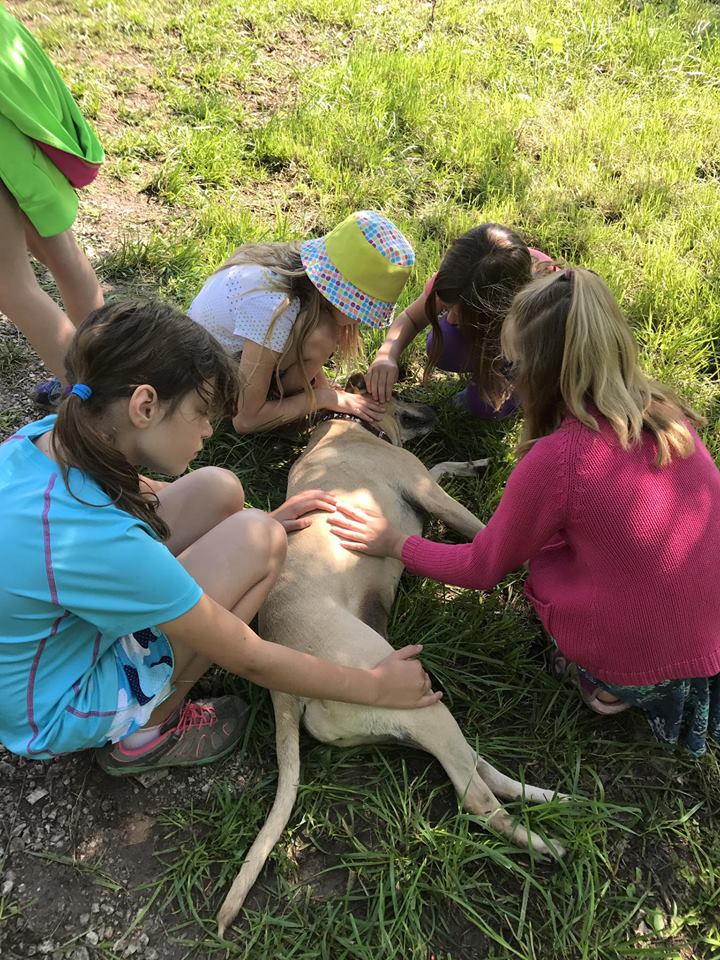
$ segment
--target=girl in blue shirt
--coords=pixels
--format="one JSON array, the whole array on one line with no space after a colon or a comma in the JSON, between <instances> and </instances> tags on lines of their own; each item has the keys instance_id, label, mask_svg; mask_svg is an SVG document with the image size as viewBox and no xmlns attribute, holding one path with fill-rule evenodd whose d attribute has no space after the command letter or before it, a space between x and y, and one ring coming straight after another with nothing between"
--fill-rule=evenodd
<instances>
[{"instance_id":1,"label":"girl in blue shirt","mask_svg":"<svg viewBox=\"0 0 720 960\"><path fill-rule=\"evenodd\" d=\"M304 492L269 514L244 507L242 485L230 471L208 466L165 485L150 481L138 474L140 464L163 474L180 475L211 434L213 417L236 410L238 387L235 363L207 331L173 308L159 303L125 303L106 306L92 313L76 332L66 360L68 382L75 385L56 415L29 425L0 445L0 524L6 543L0 557L0 739L12 752L39 759L94 746L102 768L114 776L164 766L208 763L231 751L242 736L247 707L235 696L192 702L185 699L190 688L213 663L266 687L308 697L398 707L423 707L439 699L417 659L421 646L402 648L369 671L345 667L266 642L248 626L280 573L288 534L313 522L307 512L334 509L334 498L321 491Z\"/></svg>"}]
</instances>

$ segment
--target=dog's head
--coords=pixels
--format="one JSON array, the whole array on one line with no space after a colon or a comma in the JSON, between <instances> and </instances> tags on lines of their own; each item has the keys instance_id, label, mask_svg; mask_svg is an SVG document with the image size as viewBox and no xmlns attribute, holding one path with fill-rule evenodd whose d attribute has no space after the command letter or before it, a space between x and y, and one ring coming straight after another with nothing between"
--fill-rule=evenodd
<instances>
[{"instance_id":1,"label":"dog's head","mask_svg":"<svg viewBox=\"0 0 720 960\"><path fill-rule=\"evenodd\" d=\"M402 401L393 393L392 399L385 406L385 412L383 418L377 422L377 427L386 433L394 445L402 446L409 440L428 434L432 429L436 420L436 414L432 407L427 405ZM367 394L364 375L357 372L351 375L346 384L345 392Z\"/></svg>"}]
</instances>

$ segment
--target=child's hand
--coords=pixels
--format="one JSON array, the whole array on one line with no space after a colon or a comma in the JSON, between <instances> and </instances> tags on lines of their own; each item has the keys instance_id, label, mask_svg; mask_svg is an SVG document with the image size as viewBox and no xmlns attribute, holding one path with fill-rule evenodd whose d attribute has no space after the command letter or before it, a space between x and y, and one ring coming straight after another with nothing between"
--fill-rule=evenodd
<instances>
[{"instance_id":1,"label":"child's hand","mask_svg":"<svg viewBox=\"0 0 720 960\"><path fill-rule=\"evenodd\" d=\"M373 511L352 509L342 504L336 504L337 513L327 521L333 534L339 538L343 547L348 550L368 554L372 556L401 558L402 549L407 537L402 531L395 527L382 515Z\"/></svg>"},{"instance_id":2,"label":"child's hand","mask_svg":"<svg viewBox=\"0 0 720 960\"><path fill-rule=\"evenodd\" d=\"M399 378L399 367L396 361L388 357L377 356L368 369L365 379L367 389L374 399L380 402L389 402L392 397L392 391Z\"/></svg>"},{"instance_id":3,"label":"child's hand","mask_svg":"<svg viewBox=\"0 0 720 960\"><path fill-rule=\"evenodd\" d=\"M384 414L384 404L378 402L368 395L355 393L350 393L334 388L315 390L318 407L351 414L371 423L381 420Z\"/></svg>"},{"instance_id":4,"label":"child's hand","mask_svg":"<svg viewBox=\"0 0 720 960\"><path fill-rule=\"evenodd\" d=\"M420 663L414 659L422 650L422 645L410 645L393 652L378 664L372 671L378 681L378 692L375 706L397 708L395 709L426 707L438 702L444 695L440 692L432 692L431 680Z\"/></svg>"},{"instance_id":5,"label":"child's hand","mask_svg":"<svg viewBox=\"0 0 720 960\"><path fill-rule=\"evenodd\" d=\"M307 490L294 495L278 508L270 512L270 516L277 520L288 532L304 529L312 523L312 518L304 516L308 513L317 510L332 512L336 509L336 498L327 491L317 490Z\"/></svg>"}]
</instances>

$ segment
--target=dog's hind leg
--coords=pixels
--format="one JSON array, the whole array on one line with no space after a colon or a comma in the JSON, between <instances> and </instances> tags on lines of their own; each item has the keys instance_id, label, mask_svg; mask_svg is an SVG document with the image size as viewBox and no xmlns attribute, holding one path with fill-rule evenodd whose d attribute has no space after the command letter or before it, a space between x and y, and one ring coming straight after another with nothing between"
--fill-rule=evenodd
<instances>
[{"instance_id":1,"label":"dog's hind leg","mask_svg":"<svg viewBox=\"0 0 720 960\"><path fill-rule=\"evenodd\" d=\"M467 742L452 715L441 703L435 706L407 713L406 735L408 739L437 758L447 772L465 808L470 812L486 818L489 826L521 846L530 847L538 853L562 855L565 850L556 842L551 840L549 845L541 838L521 825L513 822L479 772L481 765L503 789L513 782L481 760ZM548 799L553 795L548 792L526 787L525 795L533 799ZM512 795L520 795L520 790Z\"/></svg>"},{"instance_id":2,"label":"dog's hind leg","mask_svg":"<svg viewBox=\"0 0 720 960\"><path fill-rule=\"evenodd\" d=\"M479 775L492 791L501 797L509 799L518 797L537 802L548 802L554 799L569 799L568 795L555 791L548 790L514 780L503 774L476 753L476 765Z\"/></svg>"},{"instance_id":3,"label":"dog's hind leg","mask_svg":"<svg viewBox=\"0 0 720 960\"><path fill-rule=\"evenodd\" d=\"M270 853L280 837L290 817L297 795L300 767L299 744L299 728L301 713L301 703L297 698L288 694L272 692L276 731L276 748L278 767L278 781L275 801L268 817L250 849L242 866L218 913L217 919L219 936L223 936L226 929L233 922L247 895L260 873Z\"/></svg>"}]
</instances>

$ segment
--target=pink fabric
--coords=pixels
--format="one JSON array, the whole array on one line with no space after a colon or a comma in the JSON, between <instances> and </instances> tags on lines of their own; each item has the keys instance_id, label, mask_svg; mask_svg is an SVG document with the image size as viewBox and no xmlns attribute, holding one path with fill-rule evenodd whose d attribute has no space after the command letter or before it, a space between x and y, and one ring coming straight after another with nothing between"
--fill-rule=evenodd
<instances>
[{"instance_id":1,"label":"pink fabric","mask_svg":"<svg viewBox=\"0 0 720 960\"><path fill-rule=\"evenodd\" d=\"M511 474L499 506L487 525L470 544L446 545L411 536L404 545L402 559L409 571L454 585L489 590L507 574L529 561L526 593L547 631L554 637L564 655L608 683L649 685L665 680L712 676L720 671L720 590L718 584L718 558L720 554L720 473L698 437L694 454L660 469L654 466L655 446L649 435L640 445L624 452L607 422L601 417L599 434L569 417L554 434L537 441Z\"/></svg>"},{"instance_id":2,"label":"pink fabric","mask_svg":"<svg viewBox=\"0 0 720 960\"><path fill-rule=\"evenodd\" d=\"M84 159L40 141L35 141L40 148L63 174L73 187L81 188L91 183L97 176L100 165L87 163Z\"/></svg>"},{"instance_id":3,"label":"pink fabric","mask_svg":"<svg viewBox=\"0 0 720 960\"><path fill-rule=\"evenodd\" d=\"M424 287L423 293L427 298L431 294L434 283L437 276L437 271L427 281Z\"/></svg>"}]
</instances>

